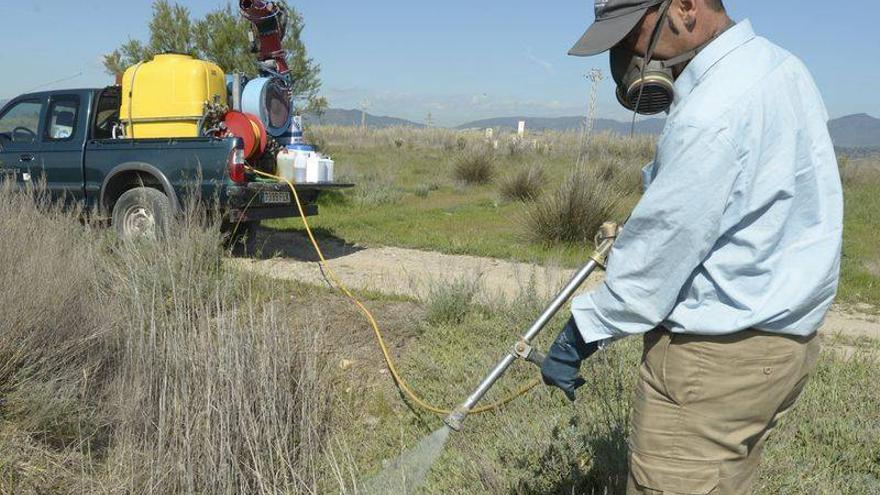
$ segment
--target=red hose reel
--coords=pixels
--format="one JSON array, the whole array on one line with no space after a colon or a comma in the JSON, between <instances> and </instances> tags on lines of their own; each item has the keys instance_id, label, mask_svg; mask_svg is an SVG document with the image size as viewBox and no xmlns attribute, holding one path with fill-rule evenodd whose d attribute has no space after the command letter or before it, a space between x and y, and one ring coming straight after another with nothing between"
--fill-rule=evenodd
<instances>
[{"instance_id":1,"label":"red hose reel","mask_svg":"<svg viewBox=\"0 0 880 495\"><path fill-rule=\"evenodd\" d=\"M264 125L257 116L251 114L235 111L230 111L225 115L224 120L228 135L238 137L242 139L244 144L244 155L247 160L259 157L266 151L268 143L268 135Z\"/></svg>"}]
</instances>

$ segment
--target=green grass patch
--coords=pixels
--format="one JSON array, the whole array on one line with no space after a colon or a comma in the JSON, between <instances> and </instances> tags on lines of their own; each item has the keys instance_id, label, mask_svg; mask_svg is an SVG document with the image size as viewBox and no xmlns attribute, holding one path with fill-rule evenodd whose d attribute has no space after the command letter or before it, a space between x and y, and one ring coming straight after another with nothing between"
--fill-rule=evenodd
<instances>
[{"instance_id":1,"label":"green grass patch","mask_svg":"<svg viewBox=\"0 0 880 495\"><path fill-rule=\"evenodd\" d=\"M880 305L880 174L871 174L845 181L845 202L844 247L841 271L841 283L839 301L847 303L867 303L876 307Z\"/></svg>"},{"instance_id":2,"label":"green grass patch","mask_svg":"<svg viewBox=\"0 0 880 495\"><path fill-rule=\"evenodd\" d=\"M500 184L464 185L453 179L456 160L464 149L486 149L482 135L444 130L355 130L338 128L314 129L332 152L342 176L357 183L355 190L322 198L320 215L310 222L330 234L366 246L394 246L541 263L554 263L571 268L582 265L591 251L591 242L551 242L558 238L569 238L577 225L565 225L560 219L572 217L567 211L576 203L600 202L595 215L581 207L573 208L586 223L595 224L600 217L615 216L622 220L638 198L638 168L651 159L653 142L645 139L631 140L605 135L596 136L587 146L579 145L577 133L541 133L517 142L515 151L507 145L515 141L501 135L494 166L501 178L513 177L526 166L541 167L545 189L537 204L511 200L505 179ZM867 303L880 308L880 188L880 172L869 164L856 164L842 158L846 203L845 241L839 301L846 303ZM590 172L590 194L565 194L564 184L581 161ZM302 229L302 222L296 219L267 222L270 227L282 229ZM610 209L600 196L611 193L616 195ZM607 181L609 187L598 187L596 181Z\"/></svg>"}]
</instances>

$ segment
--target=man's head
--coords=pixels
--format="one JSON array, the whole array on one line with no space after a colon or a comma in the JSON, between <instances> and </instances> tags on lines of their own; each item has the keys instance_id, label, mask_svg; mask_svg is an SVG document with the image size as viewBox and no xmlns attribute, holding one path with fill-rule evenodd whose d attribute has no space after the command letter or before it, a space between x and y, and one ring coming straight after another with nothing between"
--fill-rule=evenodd
<instances>
[{"instance_id":1,"label":"man's head","mask_svg":"<svg viewBox=\"0 0 880 495\"><path fill-rule=\"evenodd\" d=\"M645 57L653 33L661 16L661 8L665 4L664 0L596 0L596 21L569 53L578 56L590 56L600 54L618 45ZM661 28L653 59L665 60L697 48L711 39L730 22L721 0L668 0L669 6L666 21Z\"/></svg>"},{"instance_id":2,"label":"man's head","mask_svg":"<svg viewBox=\"0 0 880 495\"><path fill-rule=\"evenodd\" d=\"M729 24L730 20L721 0L671 0L671 4L667 13L665 22L661 29L652 58L659 60L667 60L700 47L713 38ZM641 56L646 56L650 41L661 15L660 4L649 9L632 31L623 38L619 45Z\"/></svg>"},{"instance_id":3,"label":"man's head","mask_svg":"<svg viewBox=\"0 0 880 495\"><path fill-rule=\"evenodd\" d=\"M611 50L611 71L616 83L618 99L624 107L646 115L652 115L667 110L674 99L674 80L696 53L726 29L731 23L721 0L596 0L596 21L572 49L569 54L587 57Z\"/></svg>"}]
</instances>

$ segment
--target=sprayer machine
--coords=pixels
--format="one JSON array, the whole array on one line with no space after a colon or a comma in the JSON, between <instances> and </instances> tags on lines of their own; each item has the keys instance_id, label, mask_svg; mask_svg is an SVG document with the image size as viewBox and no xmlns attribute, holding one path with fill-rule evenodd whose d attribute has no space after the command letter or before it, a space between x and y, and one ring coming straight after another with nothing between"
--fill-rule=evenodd
<instances>
[{"instance_id":1,"label":"sprayer machine","mask_svg":"<svg viewBox=\"0 0 880 495\"><path fill-rule=\"evenodd\" d=\"M302 118L294 112L294 84L283 45L287 32L288 13L282 4L270 1L240 0L241 15L251 23L250 42L259 66L258 77L249 79L240 74L227 74L216 64L183 54L168 53L156 55L152 60L137 64L127 69L122 77L122 99L120 111L120 123L114 131L114 136L127 138L236 137L242 141L243 158L255 168L300 183L333 183L334 162L304 142Z\"/></svg>"}]
</instances>

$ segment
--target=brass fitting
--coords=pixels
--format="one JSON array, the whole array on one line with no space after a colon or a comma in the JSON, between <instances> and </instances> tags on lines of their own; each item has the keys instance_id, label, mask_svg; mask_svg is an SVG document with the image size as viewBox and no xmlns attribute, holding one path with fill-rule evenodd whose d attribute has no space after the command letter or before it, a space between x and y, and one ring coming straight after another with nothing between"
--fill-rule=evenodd
<instances>
[{"instance_id":1,"label":"brass fitting","mask_svg":"<svg viewBox=\"0 0 880 495\"><path fill-rule=\"evenodd\" d=\"M619 225L615 222L605 222L600 228L599 236L598 237L600 240L613 239L617 238L619 233Z\"/></svg>"}]
</instances>

